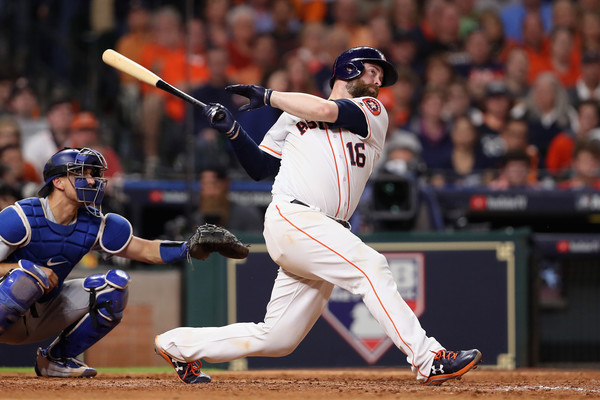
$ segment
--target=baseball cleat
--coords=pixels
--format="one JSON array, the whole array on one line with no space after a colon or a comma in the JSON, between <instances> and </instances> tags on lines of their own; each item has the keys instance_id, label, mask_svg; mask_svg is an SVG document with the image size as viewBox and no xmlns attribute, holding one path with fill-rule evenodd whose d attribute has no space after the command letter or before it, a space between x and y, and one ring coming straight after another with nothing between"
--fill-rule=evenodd
<instances>
[{"instance_id":1,"label":"baseball cleat","mask_svg":"<svg viewBox=\"0 0 600 400\"><path fill-rule=\"evenodd\" d=\"M97 375L97 371L75 358L70 357L62 359L54 359L51 357L46 349L38 348L35 369L37 376L48 377L73 378L93 377Z\"/></svg>"},{"instance_id":2,"label":"baseball cleat","mask_svg":"<svg viewBox=\"0 0 600 400\"><path fill-rule=\"evenodd\" d=\"M426 385L438 385L450 379L459 378L468 371L477 367L477 365L481 360L482 355L480 351L476 349L460 351L457 352L441 350L436 353L431 369L430 376L424 383Z\"/></svg>"},{"instance_id":3,"label":"baseball cleat","mask_svg":"<svg viewBox=\"0 0 600 400\"><path fill-rule=\"evenodd\" d=\"M155 338L155 352L166 360L175 370L180 380L185 384L206 383L211 381L211 377L201 371L201 361L199 360L189 363L176 360L160 347L157 341L158 337L157 335Z\"/></svg>"}]
</instances>

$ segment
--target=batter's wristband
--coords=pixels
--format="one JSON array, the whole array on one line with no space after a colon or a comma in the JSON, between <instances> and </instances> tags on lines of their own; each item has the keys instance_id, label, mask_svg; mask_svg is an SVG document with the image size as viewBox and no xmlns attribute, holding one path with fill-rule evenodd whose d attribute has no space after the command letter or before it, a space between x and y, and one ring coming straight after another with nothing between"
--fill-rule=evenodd
<instances>
[{"instance_id":1,"label":"batter's wristband","mask_svg":"<svg viewBox=\"0 0 600 400\"><path fill-rule=\"evenodd\" d=\"M230 141L234 139L238 136L240 127L239 123L236 121L234 121L234 124L233 124L231 129L227 132L226 131L226 135Z\"/></svg>"},{"instance_id":2,"label":"batter's wristband","mask_svg":"<svg viewBox=\"0 0 600 400\"><path fill-rule=\"evenodd\" d=\"M165 264L177 262L187 259L188 252L187 243L179 241L162 241L160 244L160 255L162 260Z\"/></svg>"},{"instance_id":3,"label":"batter's wristband","mask_svg":"<svg viewBox=\"0 0 600 400\"><path fill-rule=\"evenodd\" d=\"M265 91L265 95L264 99L265 105L270 106L271 106L271 98L273 91L273 89L266 89Z\"/></svg>"}]
</instances>

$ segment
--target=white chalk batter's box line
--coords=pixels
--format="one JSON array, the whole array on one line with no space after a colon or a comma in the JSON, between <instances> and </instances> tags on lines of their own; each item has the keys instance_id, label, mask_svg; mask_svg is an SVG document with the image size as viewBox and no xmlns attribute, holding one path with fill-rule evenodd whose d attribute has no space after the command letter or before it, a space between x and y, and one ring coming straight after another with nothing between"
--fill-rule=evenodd
<instances>
[{"instance_id":1,"label":"white chalk batter's box line","mask_svg":"<svg viewBox=\"0 0 600 400\"><path fill-rule=\"evenodd\" d=\"M508 386L493 388L478 388L478 390L490 392L509 392L518 391L522 392L526 391L530 392L541 391L549 392L556 391L566 391L582 393L587 394L593 394L600 393L600 389L589 389L577 387L567 386L555 386L536 385L532 386Z\"/></svg>"}]
</instances>

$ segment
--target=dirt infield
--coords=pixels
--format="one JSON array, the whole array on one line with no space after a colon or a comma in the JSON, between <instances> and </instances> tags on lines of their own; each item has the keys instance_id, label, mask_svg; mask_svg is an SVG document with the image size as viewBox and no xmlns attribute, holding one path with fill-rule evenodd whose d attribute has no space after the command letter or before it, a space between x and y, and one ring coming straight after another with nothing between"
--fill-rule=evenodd
<instances>
[{"instance_id":1,"label":"dirt infield","mask_svg":"<svg viewBox=\"0 0 600 400\"><path fill-rule=\"evenodd\" d=\"M59 379L37 378L34 374L0 373L0 399L161 399L267 399L329 399L455 399L585 399L600 398L600 370L557 370L525 369L514 371L503 371L480 369L470 372L461 380L450 381L438 387L425 387L417 383L408 369L373 369L256 371L234 372L225 371L212 373L213 382L207 384L183 385L174 374L161 373L148 375L134 374L102 374L92 379Z\"/></svg>"}]
</instances>

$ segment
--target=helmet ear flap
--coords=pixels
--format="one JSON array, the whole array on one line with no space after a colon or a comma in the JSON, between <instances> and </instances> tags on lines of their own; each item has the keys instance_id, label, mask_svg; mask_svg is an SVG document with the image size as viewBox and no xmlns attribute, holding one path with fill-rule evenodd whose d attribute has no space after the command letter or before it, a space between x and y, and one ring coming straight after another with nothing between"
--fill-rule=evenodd
<instances>
[{"instance_id":1,"label":"helmet ear flap","mask_svg":"<svg viewBox=\"0 0 600 400\"><path fill-rule=\"evenodd\" d=\"M351 79L355 78L360 76L364 70L364 64L359 60L354 60L346 64L347 76Z\"/></svg>"}]
</instances>

